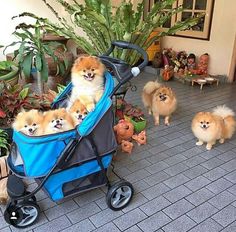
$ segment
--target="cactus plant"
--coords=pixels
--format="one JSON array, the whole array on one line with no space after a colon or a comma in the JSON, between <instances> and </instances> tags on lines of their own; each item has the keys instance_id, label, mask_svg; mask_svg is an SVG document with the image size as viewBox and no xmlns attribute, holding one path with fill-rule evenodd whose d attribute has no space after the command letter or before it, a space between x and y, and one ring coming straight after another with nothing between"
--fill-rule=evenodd
<instances>
[{"instance_id":1,"label":"cactus plant","mask_svg":"<svg viewBox=\"0 0 236 232\"><path fill-rule=\"evenodd\" d=\"M103 54L109 49L112 40L124 40L136 44L145 49L146 49L156 40L163 36L174 34L180 30L184 30L198 23L198 18L189 18L182 22L178 22L166 31L162 31L157 35L148 40L151 33L157 28L162 26L173 15L183 10L182 6L167 11L163 10L172 5L177 0L163 0L155 3L145 18L143 17L144 11L144 0L134 9L133 3L128 0L123 0L121 4L117 7L112 7L111 0L85 0L83 5L76 0L71 1L67 0L54 0L63 7L70 17L62 17L56 11L46 0L42 0L50 9L57 18L59 23L53 23L45 18L41 18L31 13L26 12L19 15L19 17L28 16L32 17L44 23L48 30L51 30L60 35L74 40L76 44L89 54ZM115 50L113 55L124 60L133 65L139 58L134 51L124 50L123 51ZM89 39L79 35L77 31L78 27L82 29ZM70 18L70 22L65 18Z\"/></svg>"}]
</instances>

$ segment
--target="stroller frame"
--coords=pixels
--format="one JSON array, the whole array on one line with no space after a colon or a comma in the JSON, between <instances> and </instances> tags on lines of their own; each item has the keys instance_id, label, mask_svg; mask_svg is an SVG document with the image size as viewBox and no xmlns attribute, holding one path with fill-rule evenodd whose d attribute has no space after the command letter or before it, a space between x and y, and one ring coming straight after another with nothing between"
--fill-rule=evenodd
<instances>
[{"instance_id":1,"label":"stroller frame","mask_svg":"<svg viewBox=\"0 0 236 232\"><path fill-rule=\"evenodd\" d=\"M18 228L24 228L33 224L38 218L40 210L36 200L35 194L40 190L45 187L51 178L58 173L65 172L63 168L71 159L81 140L84 139L88 139L91 144L92 151L95 156L92 160L82 162L82 165L92 165L92 161L97 162L98 166L98 171L92 172L88 175L81 178L76 179L72 181L79 181L79 185L85 181L87 177L91 179L91 184L82 186L82 187L79 191L78 188L73 189L74 183L71 183L72 187L68 185L68 189L70 189L68 196L76 194L106 185L108 189L106 200L108 207L115 211L122 209L128 205L132 198L134 190L132 184L122 179L114 172L114 168L112 168L112 172L121 180L112 185L111 185L107 176L107 169L111 162L112 156L116 151L117 144L113 142L107 149L111 151L102 155L98 148L96 139L92 132L91 132L84 136L79 136L78 131L77 131L76 135L67 143L60 153L57 160L47 172L38 177L34 177L33 175L25 175L17 171L12 163L11 156L10 154L8 158L8 165L11 171L11 173L8 178L7 189L10 198L4 213L4 217L6 222ZM147 53L142 49L136 45L122 41L114 41L106 54L99 57L107 68L111 69L118 83L110 94L111 99L119 88L133 77L139 74L140 71L147 65L148 61ZM133 49L138 51L143 57L143 62L137 67L132 68L126 63L110 56L115 47L115 46L121 49ZM22 179L28 177L37 178L36 181L39 185L31 192L27 191ZM61 100L59 95L51 106L57 109L59 100ZM112 113L112 104L105 114L109 114ZM99 181L97 184L93 185L93 180ZM71 165L70 169L79 167ZM49 194L53 200L58 200L55 196L55 199ZM13 148L11 152L15 152Z\"/></svg>"}]
</instances>

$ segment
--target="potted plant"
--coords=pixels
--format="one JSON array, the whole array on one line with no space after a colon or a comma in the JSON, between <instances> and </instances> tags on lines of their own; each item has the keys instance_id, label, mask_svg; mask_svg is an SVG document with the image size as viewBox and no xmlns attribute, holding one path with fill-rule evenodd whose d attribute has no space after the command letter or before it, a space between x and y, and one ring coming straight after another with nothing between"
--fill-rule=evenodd
<instances>
[{"instance_id":1,"label":"potted plant","mask_svg":"<svg viewBox=\"0 0 236 232\"><path fill-rule=\"evenodd\" d=\"M8 154L10 145L9 142L9 137L6 131L5 131L1 129L0 130L0 157L2 156L6 156Z\"/></svg>"},{"instance_id":2,"label":"potted plant","mask_svg":"<svg viewBox=\"0 0 236 232\"><path fill-rule=\"evenodd\" d=\"M0 61L0 81L4 81L9 84L13 86L16 84L17 84L18 80L19 73L19 69L16 63L15 63L11 61Z\"/></svg>"},{"instance_id":3,"label":"potted plant","mask_svg":"<svg viewBox=\"0 0 236 232\"><path fill-rule=\"evenodd\" d=\"M124 99L120 98L118 100L117 98L115 113L117 121L121 120L119 119L124 119L131 122L133 124L135 132L138 133L142 131L146 128L146 119L144 118L144 114L142 110L137 106L135 106L126 102Z\"/></svg>"},{"instance_id":4,"label":"potted plant","mask_svg":"<svg viewBox=\"0 0 236 232\"><path fill-rule=\"evenodd\" d=\"M46 61L46 56L52 57L56 65L57 70L57 74L61 73L62 75L68 67L68 63L66 59L63 60L63 62L58 58L58 54L56 55L54 51L56 50L57 46L61 46L63 45L55 41L43 41L42 36L44 30L44 26L37 20L35 24L30 24L22 23L17 26L15 32L13 33L16 37L20 39L20 41L13 42L4 49L4 51L11 46L19 45L18 49L14 51L14 57L18 62L20 70L22 72L27 80L31 75L33 69L36 74L37 80L40 82L39 87L40 87L39 91L41 95L44 91L44 85L48 80L49 71L48 69L48 65ZM65 46L62 47L66 50Z\"/></svg>"},{"instance_id":5,"label":"potted plant","mask_svg":"<svg viewBox=\"0 0 236 232\"><path fill-rule=\"evenodd\" d=\"M142 110L137 106L135 106L131 104L126 104L124 110L124 117L125 119L130 121L133 124L135 132L138 133L139 133L145 129L146 127L146 122L147 124L145 117L144 119L144 114Z\"/></svg>"},{"instance_id":6,"label":"potted plant","mask_svg":"<svg viewBox=\"0 0 236 232\"><path fill-rule=\"evenodd\" d=\"M166 31L160 31L149 40L151 34L156 28L161 27L175 14L183 10L182 6L166 11L165 9L171 8L176 1L177 0L168 0L156 1L148 13L144 16L144 8L145 2L144 0L136 6L135 8L131 0L124 0L116 7L112 7L112 0L101 0L97 1L91 0L87 0L82 3L79 1L56 0L55 2L64 9L63 14L69 14L64 17L59 14L46 0L42 0L49 8L58 20L56 24L45 18L39 17L31 13L25 12L19 15L20 18L26 16L38 20L48 28L48 29L61 36L72 39L78 47L82 48L87 54L105 54L111 45L111 41L118 40L128 41L141 47L145 50L155 41L160 39L161 37L174 34L178 31L187 29L197 24L200 16L196 16L196 18L189 18L182 22L178 22ZM118 58L122 59L133 65L140 59L136 52L123 49L125 50L115 50L113 55ZM86 36L81 36L80 30L78 28L82 29Z\"/></svg>"}]
</instances>

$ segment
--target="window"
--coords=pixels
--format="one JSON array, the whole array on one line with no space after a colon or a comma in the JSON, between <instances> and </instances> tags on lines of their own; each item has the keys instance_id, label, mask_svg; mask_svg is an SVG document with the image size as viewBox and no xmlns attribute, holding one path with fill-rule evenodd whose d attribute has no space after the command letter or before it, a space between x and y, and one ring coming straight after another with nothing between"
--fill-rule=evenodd
<instances>
[{"instance_id":1,"label":"window","mask_svg":"<svg viewBox=\"0 0 236 232\"><path fill-rule=\"evenodd\" d=\"M195 16L198 14L206 14L201 18L199 23L188 30L182 31L176 33L177 36L182 36L202 39L209 40L210 34L212 16L214 4L214 0L177 0L172 6L172 8L175 8L178 6L183 6L183 11L179 13L172 16L172 18L163 25L162 29L169 28L174 25L176 21L182 21L190 17ZM149 0L149 6L146 6L146 9L150 9L154 3L155 3L162 0ZM165 11L167 11L171 9L171 8L169 9L165 9Z\"/></svg>"}]
</instances>

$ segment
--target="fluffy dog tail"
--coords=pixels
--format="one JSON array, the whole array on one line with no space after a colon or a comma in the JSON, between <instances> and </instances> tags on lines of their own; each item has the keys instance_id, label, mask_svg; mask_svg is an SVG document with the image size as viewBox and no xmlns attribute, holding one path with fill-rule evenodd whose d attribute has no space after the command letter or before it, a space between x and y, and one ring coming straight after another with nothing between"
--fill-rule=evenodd
<instances>
[{"instance_id":1,"label":"fluffy dog tail","mask_svg":"<svg viewBox=\"0 0 236 232\"><path fill-rule=\"evenodd\" d=\"M161 84L156 81L150 81L146 83L143 89L143 90L145 93L150 95L151 94L156 90L159 88L160 88Z\"/></svg>"},{"instance_id":2,"label":"fluffy dog tail","mask_svg":"<svg viewBox=\"0 0 236 232\"><path fill-rule=\"evenodd\" d=\"M234 119L235 114L232 109L229 108L224 105L220 106L217 106L217 107L213 109L213 114L221 117L222 119L223 117L225 128L224 132L225 136L223 137L227 138L231 138L233 135L235 131L236 127L236 122L235 117Z\"/></svg>"}]
</instances>

